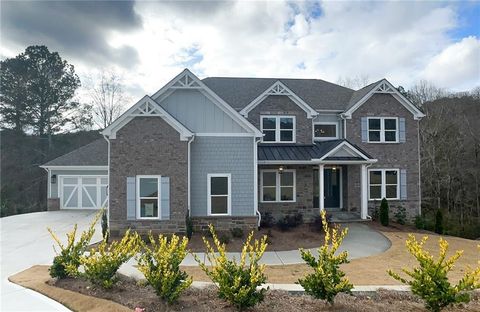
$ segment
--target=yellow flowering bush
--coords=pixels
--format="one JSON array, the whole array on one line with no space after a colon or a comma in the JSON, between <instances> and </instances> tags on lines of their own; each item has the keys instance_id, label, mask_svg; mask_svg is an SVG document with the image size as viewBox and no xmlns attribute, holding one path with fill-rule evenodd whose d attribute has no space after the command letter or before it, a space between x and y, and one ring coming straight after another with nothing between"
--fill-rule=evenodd
<instances>
[{"instance_id":1,"label":"yellow flowering bush","mask_svg":"<svg viewBox=\"0 0 480 312\"><path fill-rule=\"evenodd\" d=\"M92 248L89 254L80 256L80 262L84 269L84 273L81 274L94 284L100 285L105 288L111 288L116 283L117 279L116 274L121 265L126 262L138 252L140 239L139 235L135 232L132 234L128 229L121 241L113 241L110 245L105 238L96 248Z\"/></svg>"},{"instance_id":2,"label":"yellow flowering bush","mask_svg":"<svg viewBox=\"0 0 480 312\"><path fill-rule=\"evenodd\" d=\"M199 264L201 268L217 286L219 297L228 301L240 310L253 306L264 299L265 289L258 289L256 288L266 282L265 269L265 265L258 264L267 247L267 235L260 240L255 240L252 244L253 234L253 230L248 236L243 246L239 263L234 259L231 260L227 258L225 245L220 242L215 232L214 227L210 224L209 229L213 239L214 244L216 251L204 236L203 239L207 249L206 256L211 265L211 269L194 254L195 259Z\"/></svg>"},{"instance_id":3,"label":"yellow flowering bush","mask_svg":"<svg viewBox=\"0 0 480 312\"><path fill-rule=\"evenodd\" d=\"M192 282L192 278L188 276L186 272L180 270L180 264L188 253L187 246L189 238L183 237L182 240L177 236L173 234L169 240L167 236L159 235L157 242L150 232L149 237L150 247L142 242L142 253L137 257L138 269L142 272L146 279L148 284L152 286L159 297L165 300L169 303L175 302L182 292L190 286Z\"/></svg>"},{"instance_id":4,"label":"yellow flowering bush","mask_svg":"<svg viewBox=\"0 0 480 312\"><path fill-rule=\"evenodd\" d=\"M325 235L323 245L318 248L319 257L316 259L309 250L300 249L302 258L308 265L314 269L313 273L307 275L303 278L298 280L298 283L304 288L306 293L316 298L325 300L333 305L335 296L339 293L344 292L350 293L353 286L345 276L345 273L338 268L342 263L348 263L348 252L344 251L337 255L335 254L348 232L347 228L339 231L338 227L330 228L326 219L326 213L322 209L321 214L323 229Z\"/></svg>"},{"instance_id":5,"label":"yellow flowering bush","mask_svg":"<svg viewBox=\"0 0 480 312\"><path fill-rule=\"evenodd\" d=\"M406 242L406 246L409 253L415 257L419 264L419 266L409 270L403 267L402 271L412 279L408 280L391 270L387 271L390 276L399 281L410 286L412 292L422 298L425 302L426 308L431 311L438 311L452 304L461 303L466 303L470 301L470 291L480 288L480 267L474 270L467 271L462 279L455 285L451 285L447 276L454 266L455 262L459 259L463 252L462 250L456 251L454 255L447 259L446 256L449 245L447 241L442 238L439 239L439 256L436 260L428 251L424 249L424 245L428 239L428 236L423 237L421 241L417 241L414 235L410 234Z\"/></svg>"},{"instance_id":6,"label":"yellow flowering bush","mask_svg":"<svg viewBox=\"0 0 480 312\"><path fill-rule=\"evenodd\" d=\"M46 228L60 249L58 252L54 245L54 249L57 255L54 257L52 266L48 269L52 277L63 278L70 276L76 276L78 273L78 268L80 265L80 257L86 250L95 232L95 226L99 219L103 213L102 209L95 217L88 229L81 234L80 239L76 241L77 224L75 224L73 230L66 234L67 238L67 245L62 244L54 232L50 228Z\"/></svg>"}]
</instances>

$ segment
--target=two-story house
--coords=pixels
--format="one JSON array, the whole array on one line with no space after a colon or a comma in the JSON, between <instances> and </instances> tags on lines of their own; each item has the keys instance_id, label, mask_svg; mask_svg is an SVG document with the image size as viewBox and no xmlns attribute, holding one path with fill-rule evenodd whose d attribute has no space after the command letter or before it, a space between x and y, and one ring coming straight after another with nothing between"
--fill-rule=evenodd
<instances>
[{"instance_id":1,"label":"two-story house","mask_svg":"<svg viewBox=\"0 0 480 312\"><path fill-rule=\"evenodd\" d=\"M48 172L48 204L51 209L95 209L108 205L110 229L114 234L133 228L139 231L185 232L187 216L191 219L195 228L203 228L211 222L220 230L236 227L254 228L259 225L262 214L269 212L276 218L301 212L305 220L312 220L323 209L332 212L345 211L367 220L382 198L387 198L393 210L403 207L410 218L420 213L419 120L425 115L384 78L357 91L321 80L310 79L238 78L211 77L200 80L190 70L185 70L153 95L144 97L102 132L104 138L42 165Z\"/></svg>"}]
</instances>

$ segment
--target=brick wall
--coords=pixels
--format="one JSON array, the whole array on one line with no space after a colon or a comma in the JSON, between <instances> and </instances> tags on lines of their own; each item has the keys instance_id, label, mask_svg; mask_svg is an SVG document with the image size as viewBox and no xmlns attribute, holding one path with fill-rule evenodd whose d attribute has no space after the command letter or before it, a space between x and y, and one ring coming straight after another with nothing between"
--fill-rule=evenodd
<instances>
[{"instance_id":1,"label":"brick wall","mask_svg":"<svg viewBox=\"0 0 480 312\"><path fill-rule=\"evenodd\" d=\"M110 176L109 185L110 207L110 229L114 236L120 234L129 228L135 229L142 234L151 230L155 232L185 232L185 219L187 211L187 203L188 199L187 192L187 141L180 141L179 133L159 117L136 117L118 131L116 139L110 140ZM127 220L126 195L126 177L133 177L137 175L160 175L170 177L170 220Z\"/></svg>"},{"instance_id":2,"label":"brick wall","mask_svg":"<svg viewBox=\"0 0 480 312\"><path fill-rule=\"evenodd\" d=\"M393 216L396 209L400 206L406 208L408 219L412 219L419 213L419 167L418 144L418 121L414 119L412 114L390 94L374 94L369 100L353 113L352 118L347 120L347 139L351 142L359 146L373 157L378 159L378 163L372 165L369 169L378 168L393 168L406 169L407 177L407 200L393 201L389 201L392 213L389 215ZM385 144L365 143L361 141L361 117L404 117L406 121L406 143L389 143ZM349 165L348 175L349 185L349 208L355 208L360 203L355 198L360 192L359 175L359 169ZM369 214L372 214L375 207L380 205L373 201L369 201Z\"/></svg>"}]
</instances>

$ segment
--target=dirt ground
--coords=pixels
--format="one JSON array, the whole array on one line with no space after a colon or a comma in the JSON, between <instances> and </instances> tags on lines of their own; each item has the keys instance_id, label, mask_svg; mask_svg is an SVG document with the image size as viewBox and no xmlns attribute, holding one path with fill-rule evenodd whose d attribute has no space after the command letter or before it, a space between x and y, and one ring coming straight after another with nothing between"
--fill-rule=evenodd
<instances>
[{"instance_id":1,"label":"dirt ground","mask_svg":"<svg viewBox=\"0 0 480 312\"><path fill-rule=\"evenodd\" d=\"M90 285L86 280L78 279L52 280L48 275L48 266L35 266L11 277L11 281L44 294L75 311L83 312L88 311L131 311L137 307L145 308L145 312L176 311L236 311L232 306L217 297L216 288L200 289L190 288L183 293L177 303L169 306L160 300L149 286L145 287L129 278L122 277L117 285L108 291ZM374 296L360 295L352 296L344 294L338 295L333 308L320 300L315 300L306 295L294 295L281 291L268 291L264 301L249 311L274 311L279 312L312 311L376 311L380 312L389 311L396 312L425 311L421 302L410 294L390 291L379 291ZM480 297L476 294L474 300L470 303L459 308L449 308L444 311L464 311L468 312L479 311L480 307Z\"/></svg>"},{"instance_id":2,"label":"dirt ground","mask_svg":"<svg viewBox=\"0 0 480 312\"><path fill-rule=\"evenodd\" d=\"M351 260L349 264L344 264L341 268L345 271L347 276L354 285L395 285L400 284L386 273L387 269L391 269L399 273L403 267L411 267L416 265L416 261L407 251L405 247L405 242L409 232L415 231L412 227L399 226L385 227L373 222L368 224L382 233L392 242L392 246L384 253L368 257ZM449 243L449 251L448 255L453 255L456 250L464 250L463 254L458 261L450 275L451 280L456 282L460 279L468 266L472 267L476 267L480 258L480 250L477 246L480 242L456 237L447 236L443 236ZM303 264L295 265L267 266L266 271L267 278L269 283L295 283L298 279L311 271L309 267ZM414 234L419 239L425 235L429 236L426 247L434 256L438 254L438 240L440 236L433 233L427 232L417 233ZM208 277L197 267L181 267L197 281L209 281Z\"/></svg>"},{"instance_id":3,"label":"dirt ground","mask_svg":"<svg viewBox=\"0 0 480 312\"><path fill-rule=\"evenodd\" d=\"M266 234L268 238L268 246L267 250L272 251L277 251L292 250L300 248L315 248L320 246L323 242L324 236L322 232L314 231L309 224L303 224L288 231L280 231L277 227L267 228L262 228L259 230L254 232L254 239L260 239ZM205 246L202 237L202 233L194 233L188 244L189 249L194 252L205 252ZM241 252L245 240L248 234L245 232L243 238L233 238L231 234L227 233L230 238L230 242L226 245L229 252ZM204 236L211 242L212 240L206 235ZM222 237L222 233L219 233L218 237Z\"/></svg>"}]
</instances>

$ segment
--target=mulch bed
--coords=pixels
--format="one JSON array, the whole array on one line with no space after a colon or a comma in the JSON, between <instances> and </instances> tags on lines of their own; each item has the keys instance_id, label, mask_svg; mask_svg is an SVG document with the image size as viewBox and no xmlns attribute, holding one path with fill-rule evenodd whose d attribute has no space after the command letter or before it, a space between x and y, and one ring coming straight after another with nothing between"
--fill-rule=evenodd
<instances>
[{"instance_id":1,"label":"mulch bed","mask_svg":"<svg viewBox=\"0 0 480 312\"><path fill-rule=\"evenodd\" d=\"M85 280L78 279L51 280L47 283L53 286L66 289L86 295L111 300L132 309L137 307L145 308L145 312L176 311L236 311L236 309L218 297L215 286L203 289L189 288L182 294L177 303L168 305L160 300L150 286L144 286L132 279L121 276L119 283L109 290L105 290L99 287L95 287ZM400 311L404 312L415 311L425 311L422 302L415 297L408 293L382 290L372 296L364 295L353 296L341 294L336 297L335 305L331 307L323 301L314 299L306 295L293 295L283 291L272 290L267 292L264 302L249 310L252 311L274 311L278 312L307 311L377 311L381 312L390 311ZM479 311L480 303L477 298L471 304L462 307L461 311ZM446 311L457 311L461 308L451 308Z\"/></svg>"}]
</instances>

